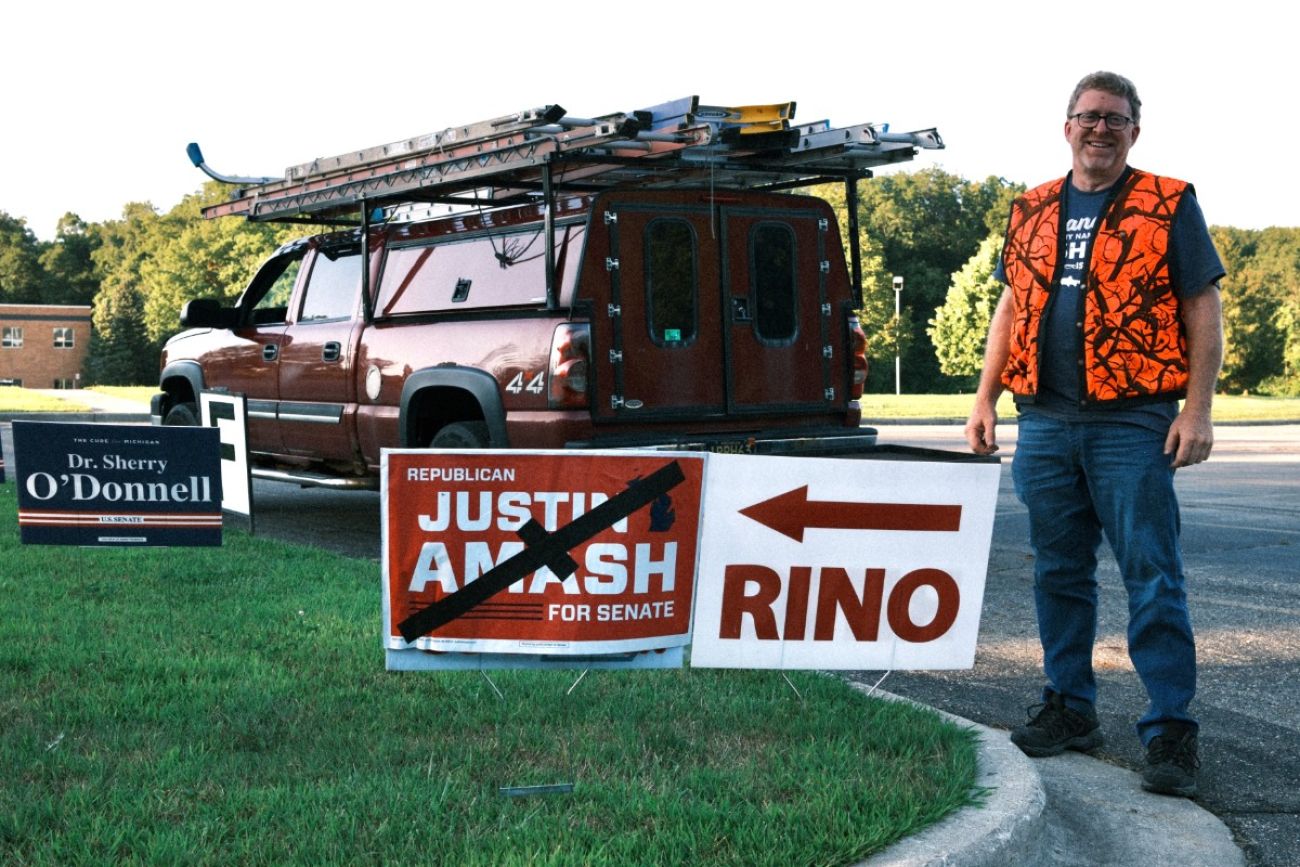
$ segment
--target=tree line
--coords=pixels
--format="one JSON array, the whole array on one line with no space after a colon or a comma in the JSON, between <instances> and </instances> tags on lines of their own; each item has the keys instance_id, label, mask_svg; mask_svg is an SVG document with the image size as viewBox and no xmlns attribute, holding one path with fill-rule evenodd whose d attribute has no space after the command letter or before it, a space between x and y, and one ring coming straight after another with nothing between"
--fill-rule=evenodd
<instances>
[{"instance_id":1,"label":"tree line","mask_svg":"<svg viewBox=\"0 0 1300 867\"><path fill-rule=\"evenodd\" d=\"M97 384L138 384L156 381L160 346L179 329L178 312L186 300L202 297L234 300L263 259L278 245L303 233L302 227L255 224L235 219L203 220L199 208L224 199L226 188L211 182L163 214L148 203L128 203L119 219L90 224L69 213L60 221L54 241L41 243L21 220L0 210L0 303L92 304L93 326L85 379ZM906 393L973 391L982 359L984 335L1002 286L992 277L1010 200L1025 187L994 176L977 183L934 167L911 173L888 175L860 183L858 203L864 298L860 319L869 338L869 392L893 391L896 353L901 360L901 388ZM1300 396L1300 227L1251 230L1215 226L1210 230L1228 272L1223 287L1226 349L1222 384L1225 390ZM843 188L831 186L815 190L837 208L843 230L847 227ZM894 276L902 276L901 315L895 317Z\"/></svg>"}]
</instances>

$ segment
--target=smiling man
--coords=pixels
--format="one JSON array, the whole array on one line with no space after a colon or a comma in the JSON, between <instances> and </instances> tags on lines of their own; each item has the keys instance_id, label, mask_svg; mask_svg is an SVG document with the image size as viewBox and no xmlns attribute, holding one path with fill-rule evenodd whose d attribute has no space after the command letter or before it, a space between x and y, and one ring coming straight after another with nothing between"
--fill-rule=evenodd
<instances>
[{"instance_id":1,"label":"smiling man","mask_svg":"<svg viewBox=\"0 0 1300 867\"><path fill-rule=\"evenodd\" d=\"M1029 722L1013 730L1011 740L1032 757L1100 746L1092 656L1097 617L1096 553L1104 533L1120 567L1129 602L1128 652L1151 700L1136 729L1148 752L1142 785L1150 791L1185 796L1195 795L1199 727L1189 711L1196 684L1195 648L1184 588L1173 470L1206 461L1212 446L1211 405L1223 353L1218 279L1225 275L1190 184L1131 168L1127 156L1139 137L1141 102L1131 81L1115 73L1098 72L1081 79L1070 98L1063 132L1073 154L1070 174L1031 190L1013 202L997 276L1007 285L992 319L981 380L965 436L975 453L996 452L996 400L1005 387L1013 392L1020 426L1013 470L1016 491L1029 513L1035 576L1034 592L1047 684Z\"/></svg>"}]
</instances>

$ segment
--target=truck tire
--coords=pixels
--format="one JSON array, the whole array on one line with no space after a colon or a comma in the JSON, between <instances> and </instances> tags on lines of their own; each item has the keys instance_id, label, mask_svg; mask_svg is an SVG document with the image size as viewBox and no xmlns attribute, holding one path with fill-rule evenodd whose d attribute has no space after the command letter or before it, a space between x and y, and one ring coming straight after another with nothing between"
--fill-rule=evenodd
<instances>
[{"instance_id":1,"label":"truck tire","mask_svg":"<svg viewBox=\"0 0 1300 867\"><path fill-rule=\"evenodd\" d=\"M454 449L485 449L490 447L490 438L487 424L483 421L452 422L437 431L434 435L430 444L431 448Z\"/></svg>"},{"instance_id":2,"label":"truck tire","mask_svg":"<svg viewBox=\"0 0 1300 867\"><path fill-rule=\"evenodd\" d=\"M200 424L196 404L184 402L173 405L166 414L163 421L163 426L196 426Z\"/></svg>"}]
</instances>

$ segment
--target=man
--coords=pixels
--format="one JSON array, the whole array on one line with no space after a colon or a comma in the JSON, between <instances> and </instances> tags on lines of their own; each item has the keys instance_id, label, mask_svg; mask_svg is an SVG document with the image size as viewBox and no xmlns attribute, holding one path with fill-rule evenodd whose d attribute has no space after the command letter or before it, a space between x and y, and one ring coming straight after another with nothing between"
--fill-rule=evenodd
<instances>
[{"instance_id":1,"label":"man","mask_svg":"<svg viewBox=\"0 0 1300 867\"><path fill-rule=\"evenodd\" d=\"M1141 104L1134 85L1122 76L1100 71L1081 79L1069 101L1064 131L1073 155L1071 174L1025 193L1013 203L998 275L1007 286L992 318L979 390L965 433L973 452L996 452L996 402L1004 387L1013 391L1020 416L1013 472L1017 495L1028 509L1035 562L1035 598L1047 686L1028 723L1013 730L1012 741L1031 757L1100 746L1092 656L1096 627L1096 552L1104 532L1119 565L1129 600L1128 652L1151 700L1136 729L1148 752L1142 786L1151 791L1186 796L1196 794L1197 723L1188 710L1195 691L1195 648L1185 597L1173 471L1206 460L1212 447L1211 404L1223 355L1219 280L1224 274L1190 184L1129 168L1127 154L1139 137Z\"/></svg>"}]
</instances>

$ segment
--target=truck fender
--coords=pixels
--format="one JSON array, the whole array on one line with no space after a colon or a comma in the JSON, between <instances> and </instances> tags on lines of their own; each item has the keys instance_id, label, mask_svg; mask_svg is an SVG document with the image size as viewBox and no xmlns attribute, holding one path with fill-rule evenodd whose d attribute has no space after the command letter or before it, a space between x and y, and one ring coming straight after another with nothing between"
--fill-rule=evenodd
<instances>
[{"instance_id":1,"label":"truck fender","mask_svg":"<svg viewBox=\"0 0 1300 867\"><path fill-rule=\"evenodd\" d=\"M204 381L202 368L198 362L190 360L180 360L168 364L161 372L159 378L160 390L173 397L156 394L150 414L164 417L177 398L182 402L194 401L197 405L199 395L204 389ZM187 388L189 392L188 396L184 393Z\"/></svg>"},{"instance_id":2,"label":"truck fender","mask_svg":"<svg viewBox=\"0 0 1300 867\"><path fill-rule=\"evenodd\" d=\"M430 389L459 393L476 403L488 428L491 443L494 448L508 448L504 408L498 383L492 375L478 368L448 365L415 371L406 378L402 391L399 414L399 441L402 448L424 448L428 442L418 442L417 427L419 419L410 411L413 401L420 392ZM460 416L446 419L448 422L466 420Z\"/></svg>"}]
</instances>

